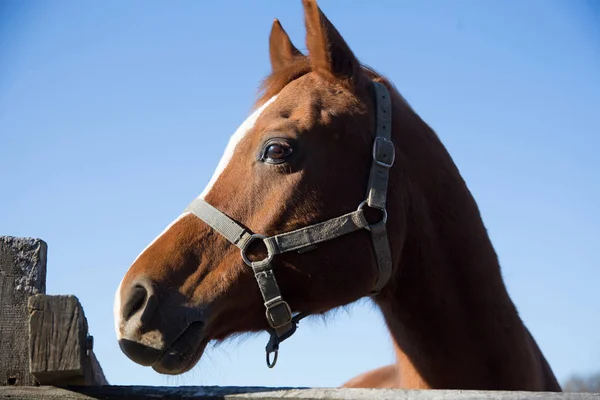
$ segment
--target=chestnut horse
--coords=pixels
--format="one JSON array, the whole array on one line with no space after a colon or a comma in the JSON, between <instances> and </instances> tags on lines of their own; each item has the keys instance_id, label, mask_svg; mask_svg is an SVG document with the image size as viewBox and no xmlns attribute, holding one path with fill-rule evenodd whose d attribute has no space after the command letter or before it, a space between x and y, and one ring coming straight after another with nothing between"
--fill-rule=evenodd
<instances>
[{"instance_id":1,"label":"chestnut horse","mask_svg":"<svg viewBox=\"0 0 600 400\"><path fill-rule=\"evenodd\" d=\"M201 357L208 342L240 333L267 330L272 334L267 347L267 362L273 367L280 343L292 335L299 320L310 314L321 314L369 295L380 308L394 343L397 363L357 377L345 385L352 387L379 387L553 391L561 390L546 360L526 328L505 288L497 257L481 218L478 207L448 152L432 129L416 114L388 80L359 62L344 40L313 0L304 0L307 56L297 49L276 19L268 41L272 73L263 81L262 94L253 113L233 135L211 180L200 196L139 255L125 275L117 291L115 301L116 332L122 351L132 360L164 374L181 374L191 369Z\"/></svg>"}]
</instances>

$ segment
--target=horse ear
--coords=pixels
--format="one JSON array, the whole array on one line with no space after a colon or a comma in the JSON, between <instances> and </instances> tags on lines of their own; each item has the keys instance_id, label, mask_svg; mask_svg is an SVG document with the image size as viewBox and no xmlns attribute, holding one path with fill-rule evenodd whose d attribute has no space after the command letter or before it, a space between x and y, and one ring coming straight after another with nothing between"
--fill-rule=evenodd
<instances>
[{"instance_id":1,"label":"horse ear","mask_svg":"<svg viewBox=\"0 0 600 400\"><path fill-rule=\"evenodd\" d=\"M294 57L301 56L303 55L292 43L288 35L281 25L279 20L275 19L273 23L269 39L269 51L272 70L275 71L289 64Z\"/></svg>"},{"instance_id":2,"label":"horse ear","mask_svg":"<svg viewBox=\"0 0 600 400\"><path fill-rule=\"evenodd\" d=\"M359 62L338 31L322 12L318 6L316 0L302 0L305 14L306 35L306 42L310 60L313 70L325 76L346 80L355 85L361 75L361 71Z\"/></svg>"}]
</instances>

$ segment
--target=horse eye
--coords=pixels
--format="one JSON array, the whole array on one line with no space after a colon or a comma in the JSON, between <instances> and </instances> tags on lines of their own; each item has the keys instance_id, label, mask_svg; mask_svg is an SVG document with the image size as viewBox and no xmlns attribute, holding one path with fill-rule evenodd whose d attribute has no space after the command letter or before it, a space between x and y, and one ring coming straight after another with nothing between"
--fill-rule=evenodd
<instances>
[{"instance_id":1,"label":"horse eye","mask_svg":"<svg viewBox=\"0 0 600 400\"><path fill-rule=\"evenodd\" d=\"M292 149L290 145L286 143L282 142L275 142L267 145L263 154L263 161L274 164L277 164L285 162L287 158L292 153Z\"/></svg>"}]
</instances>

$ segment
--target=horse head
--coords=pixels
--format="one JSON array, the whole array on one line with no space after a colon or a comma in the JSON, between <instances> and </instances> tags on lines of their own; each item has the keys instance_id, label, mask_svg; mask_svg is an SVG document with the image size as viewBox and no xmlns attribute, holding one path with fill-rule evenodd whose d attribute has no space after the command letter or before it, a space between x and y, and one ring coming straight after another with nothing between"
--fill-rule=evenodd
<instances>
[{"instance_id":1,"label":"horse head","mask_svg":"<svg viewBox=\"0 0 600 400\"><path fill-rule=\"evenodd\" d=\"M391 122L390 94L382 78L360 64L340 34L312 0L304 0L307 56L297 50L277 19L273 23L269 43L272 72L263 83L262 94L253 112L232 136L211 180L197 199L142 252L127 271L116 294L115 305L116 332L122 349L131 360L166 374L181 374L196 365L209 341L223 339L233 334L269 330L273 336L267 351L276 353L279 342L292 335L300 315L319 314L382 291L391 273L391 255L385 227L397 225L398 216L386 210L388 172L394 160L395 148L390 140ZM395 233L388 240L398 239Z\"/></svg>"}]
</instances>

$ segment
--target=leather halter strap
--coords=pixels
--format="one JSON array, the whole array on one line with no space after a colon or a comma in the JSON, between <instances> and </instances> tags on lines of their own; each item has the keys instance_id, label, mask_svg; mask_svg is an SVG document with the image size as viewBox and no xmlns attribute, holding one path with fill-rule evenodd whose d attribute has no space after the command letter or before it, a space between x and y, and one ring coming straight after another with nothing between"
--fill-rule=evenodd
<instances>
[{"instance_id":1,"label":"leather halter strap","mask_svg":"<svg viewBox=\"0 0 600 400\"><path fill-rule=\"evenodd\" d=\"M357 210L326 221L288 232L268 237L250 232L224 213L200 198L195 199L184 211L191 212L240 249L241 259L252 268L266 308L266 318L271 328L271 338L266 347L267 364L271 368L276 365L279 343L291 336L296 330L298 322L309 314L293 314L291 308L283 299L274 274L271 263L276 255L291 251L305 252L314 249L315 245L363 229L370 231L378 268L378 277L369 295L373 296L381 290L389 280L392 270L391 252L386 229L387 216L386 205L389 171L395 161L395 147L391 140L391 100L387 88L379 82L373 82L377 114L376 134L372 150L372 164L367 189L367 199L360 204ZM251 261L247 254L250 243L261 239L267 250L267 257L259 261ZM380 210L383 215L381 221L371 225L366 219L363 210L365 206ZM273 361L269 360L271 352L275 354Z\"/></svg>"}]
</instances>

